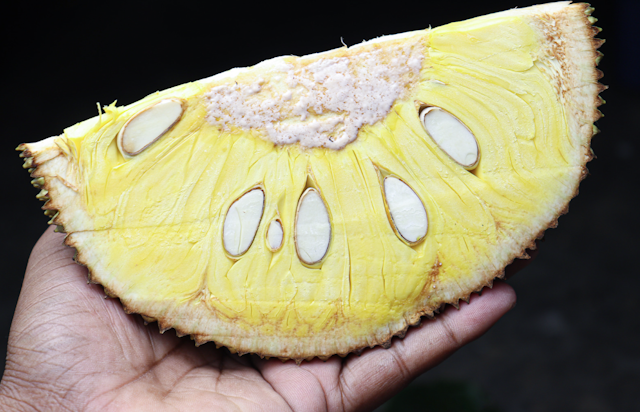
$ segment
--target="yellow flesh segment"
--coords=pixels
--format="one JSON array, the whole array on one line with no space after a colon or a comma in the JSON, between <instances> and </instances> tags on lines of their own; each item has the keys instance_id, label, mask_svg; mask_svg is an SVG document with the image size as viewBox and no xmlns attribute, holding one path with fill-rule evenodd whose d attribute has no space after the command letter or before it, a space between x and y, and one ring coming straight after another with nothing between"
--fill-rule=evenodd
<instances>
[{"instance_id":1,"label":"yellow flesh segment","mask_svg":"<svg viewBox=\"0 0 640 412\"><path fill-rule=\"evenodd\" d=\"M474 261L493 254L501 238L518 230L562 189L558 176L581 166L569 163L570 140L551 140L549 136L567 136L567 124L554 87L542 73L536 34L518 17L505 16L478 23L474 20L425 31L421 34L426 50L419 81L406 99L397 102L385 120L362 128L356 141L339 151L318 148L301 150L297 145L275 146L255 132L236 129L221 131L206 122L205 94L210 86L194 83L153 95L129 108L110 107L85 135L72 138L80 166L81 192L96 229L93 246L109 265L110 272L127 296L207 305L215 317L232 320L238 327L268 335L301 336L339 326L358 336L375 325L383 326L416 308L420 296L438 301L432 282L463 285ZM177 125L140 155L126 160L117 150L115 137L128 118L153 102L169 97L185 98L188 108ZM329 210L333 236L326 256L318 267L304 267L296 255L293 233L298 199L308 185L317 187ZM441 107L461 120L474 134L480 146L480 165L470 173L454 162L429 138L419 121L416 102ZM397 175L413 189L425 205L430 225L425 240L411 247L398 239L387 217L379 173ZM251 248L240 258L226 256L222 241L222 227L228 207L246 191L259 185L265 192L264 215ZM264 241L270 221L279 216L284 230L283 246L272 253ZM429 275L432 267L440 267L436 279Z\"/></svg>"}]
</instances>

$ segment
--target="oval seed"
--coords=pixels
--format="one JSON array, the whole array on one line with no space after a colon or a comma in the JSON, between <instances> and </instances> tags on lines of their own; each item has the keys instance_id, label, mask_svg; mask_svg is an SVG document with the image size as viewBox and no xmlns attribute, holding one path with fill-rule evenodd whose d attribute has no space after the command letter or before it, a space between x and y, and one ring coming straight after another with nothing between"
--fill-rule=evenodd
<instances>
[{"instance_id":1,"label":"oval seed","mask_svg":"<svg viewBox=\"0 0 640 412\"><path fill-rule=\"evenodd\" d=\"M270 249L275 252L275 251L279 250L282 244L283 238L283 230L282 225L279 220L275 219L270 222L267 234L267 242Z\"/></svg>"},{"instance_id":2,"label":"oval seed","mask_svg":"<svg viewBox=\"0 0 640 412\"><path fill-rule=\"evenodd\" d=\"M236 257L245 253L251 245L255 237L263 212L265 195L261 189L257 188L246 193L232 204L229 209L225 218L223 230L223 241L225 249L230 255Z\"/></svg>"},{"instance_id":3,"label":"oval seed","mask_svg":"<svg viewBox=\"0 0 640 412\"><path fill-rule=\"evenodd\" d=\"M453 115L438 107L426 107L420 113L420 119L425 129L439 147L452 158L455 162L468 169L475 167L479 159L479 150L477 140L470 130L458 119Z\"/></svg>"},{"instance_id":4,"label":"oval seed","mask_svg":"<svg viewBox=\"0 0 640 412\"><path fill-rule=\"evenodd\" d=\"M388 175L384 180L384 192L392 224L396 229L396 233L405 241L410 244L414 244L423 239L426 235L428 227L428 223L427 214L424 206L417 194L405 183L399 179Z\"/></svg>"},{"instance_id":5,"label":"oval seed","mask_svg":"<svg viewBox=\"0 0 640 412\"><path fill-rule=\"evenodd\" d=\"M140 153L167 132L181 117L184 110L183 101L178 99L165 99L141 111L128 120L118 134L117 143L122 153L129 156L134 156Z\"/></svg>"},{"instance_id":6,"label":"oval seed","mask_svg":"<svg viewBox=\"0 0 640 412\"><path fill-rule=\"evenodd\" d=\"M305 263L309 265L315 264L321 261L327 253L331 236L331 227L328 212L323 200L318 191L312 188L308 188L303 194L299 201L295 226L295 235L296 251L300 259Z\"/></svg>"}]
</instances>

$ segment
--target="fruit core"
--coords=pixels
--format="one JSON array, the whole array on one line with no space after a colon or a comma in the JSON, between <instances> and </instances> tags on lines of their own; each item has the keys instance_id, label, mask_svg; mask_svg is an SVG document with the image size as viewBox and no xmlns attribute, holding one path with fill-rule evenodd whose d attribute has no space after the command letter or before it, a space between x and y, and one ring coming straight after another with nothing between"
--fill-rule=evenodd
<instances>
[{"instance_id":1,"label":"fruit core","mask_svg":"<svg viewBox=\"0 0 640 412\"><path fill-rule=\"evenodd\" d=\"M339 150L355 140L361 127L373 124L387 116L396 99L404 97L411 89L418 77L424 57L422 42L417 41L388 48L373 47L370 51L358 54L348 53L341 57L319 59L310 63L286 57L260 78L249 79L245 82L233 81L213 87L207 95L208 105L208 121L225 130L236 127L246 130L257 129L263 132L264 138L278 145L298 143L304 148L323 147Z\"/></svg>"}]
</instances>

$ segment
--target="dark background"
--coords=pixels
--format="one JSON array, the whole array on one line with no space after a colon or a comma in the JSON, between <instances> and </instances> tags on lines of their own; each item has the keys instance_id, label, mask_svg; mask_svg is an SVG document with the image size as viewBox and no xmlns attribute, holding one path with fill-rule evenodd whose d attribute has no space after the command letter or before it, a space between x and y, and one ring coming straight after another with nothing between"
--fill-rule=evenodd
<instances>
[{"instance_id":1,"label":"dark background","mask_svg":"<svg viewBox=\"0 0 640 412\"><path fill-rule=\"evenodd\" d=\"M129 104L155 91L284 54L301 55L341 47L341 37L347 46L385 34L425 28L531 3L517 0L467 3L450 1L362 2L358 8L339 2L276 3L173 1L90 2L69 0L52 2L23 2L1 11L2 49L2 136L0 143L2 187L2 281L0 291L0 352L5 353L10 324L30 250L47 224L15 147L22 142L36 141L60 133L64 128L97 114L96 102ZM638 19L640 0L604 0L592 2L607 42L600 50L606 55L600 66L606 75L601 81L611 88L602 94L608 103L600 109L607 115L597 123L602 132L591 143L597 157L589 165L591 175L581 184L580 195L571 202L571 212L560 219L558 228L548 231L536 261L510 281L518 293L518 305L487 334L420 378L407 390L382 410L436 410L441 397L470 398L473 405L455 410L540 411L570 410L589 411L632 411L640 400L640 329L639 304L640 275L635 263L639 228L636 165L639 148L640 87Z\"/></svg>"}]
</instances>

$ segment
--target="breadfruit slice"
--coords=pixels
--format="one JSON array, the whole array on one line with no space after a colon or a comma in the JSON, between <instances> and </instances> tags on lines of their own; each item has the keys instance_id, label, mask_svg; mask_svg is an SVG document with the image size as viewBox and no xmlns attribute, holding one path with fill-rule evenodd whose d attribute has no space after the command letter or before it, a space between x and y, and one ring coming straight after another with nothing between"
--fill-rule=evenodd
<instances>
[{"instance_id":1,"label":"breadfruit slice","mask_svg":"<svg viewBox=\"0 0 640 412\"><path fill-rule=\"evenodd\" d=\"M77 248L77 261L89 268L90 280L102 285L109 296L118 297L126 310L191 337L199 344L210 340L235 352L298 360L344 354L389 342L445 304L456 305L503 275L505 266L524 253L565 211L585 174L600 101L598 41L588 5L561 2L497 13L435 28L375 39L358 45L303 57L284 56L156 93L126 107L108 106L98 116L66 129L62 135L19 146L53 224L64 227L67 245Z\"/></svg>"}]
</instances>

